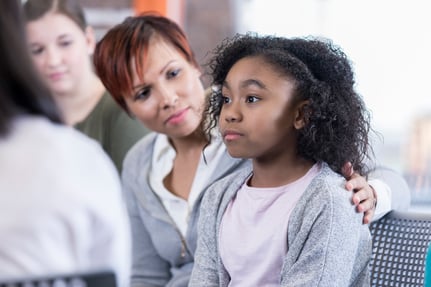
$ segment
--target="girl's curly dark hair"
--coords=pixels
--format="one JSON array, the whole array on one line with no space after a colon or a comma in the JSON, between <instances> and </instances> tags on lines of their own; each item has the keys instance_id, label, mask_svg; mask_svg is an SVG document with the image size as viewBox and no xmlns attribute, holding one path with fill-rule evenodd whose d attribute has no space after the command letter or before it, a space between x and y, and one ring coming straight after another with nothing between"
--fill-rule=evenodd
<instances>
[{"instance_id":1,"label":"girl's curly dark hair","mask_svg":"<svg viewBox=\"0 0 431 287\"><path fill-rule=\"evenodd\" d=\"M207 133L210 137L210 130L217 126L223 102L220 87L224 82L229 71L234 64L242 58L256 56L262 57L280 73L296 81L296 101L308 100L309 104L305 106L304 112L306 125L298 133L297 150L300 156L313 161L324 161L335 171L341 174L342 167L349 160L352 164L354 169L361 174L367 173L364 162L372 151L369 145L370 115L361 97L354 89L355 84L353 71L350 62L342 50L330 41L311 37L305 38L289 38L273 36L259 36L255 34L250 33L243 35L238 34L231 38L226 39L213 51L215 55L208 64L212 80L213 91L205 111L208 120L207 125Z\"/></svg>"}]
</instances>

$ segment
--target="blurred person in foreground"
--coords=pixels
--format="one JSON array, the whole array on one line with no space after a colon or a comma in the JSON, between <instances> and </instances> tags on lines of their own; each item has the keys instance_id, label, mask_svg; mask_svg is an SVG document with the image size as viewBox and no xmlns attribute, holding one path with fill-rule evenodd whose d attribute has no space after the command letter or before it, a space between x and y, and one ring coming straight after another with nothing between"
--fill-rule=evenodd
<instances>
[{"instance_id":1,"label":"blurred person in foreground","mask_svg":"<svg viewBox=\"0 0 431 287\"><path fill-rule=\"evenodd\" d=\"M122 201L120 182L114 166L108 157L96 142L83 135L74 129L63 124L63 120L47 88L40 80L35 70L26 44L20 2L16 0L1 0L0 5L0 218L0 276L2 280L35 276L42 276L107 269L113 270L117 278L119 286L127 286L130 266L130 228L125 208Z\"/></svg>"}]
</instances>

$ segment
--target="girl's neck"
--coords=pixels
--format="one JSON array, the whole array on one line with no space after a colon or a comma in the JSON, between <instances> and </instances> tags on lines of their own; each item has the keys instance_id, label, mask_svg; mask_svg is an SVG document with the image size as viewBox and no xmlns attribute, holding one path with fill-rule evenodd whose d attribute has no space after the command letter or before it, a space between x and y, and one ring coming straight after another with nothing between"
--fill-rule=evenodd
<instances>
[{"instance_id":1,"label":"girl's neck","mask_svg":"<svg viewBox=\"0 0 431 287\"><path fill-rule=\"evenodd\" d=\"M282 157L269 163L267 162L263 163L253 159L253 175L249 183L250 186L257 187L276 187L285 185L295 181L305 175L314 164L314 162L295 156L294 158L288 159Z\"/></svg>"},{"instance_id":2,"label":"girl's neck","mask_svg":"<svg viewBox=\"0 0 431 287\"><path fill-rule=\"evenodd\" d=\"M105 87L100 80L95 74L91 74L82 84L76 87L76 89L67 94L56 95L56 101L59 107L63 114L64 119L66 124L72 126L84 120L91 112L95 107L102 97L105 91Z\"/></svg>"}]
</instances>

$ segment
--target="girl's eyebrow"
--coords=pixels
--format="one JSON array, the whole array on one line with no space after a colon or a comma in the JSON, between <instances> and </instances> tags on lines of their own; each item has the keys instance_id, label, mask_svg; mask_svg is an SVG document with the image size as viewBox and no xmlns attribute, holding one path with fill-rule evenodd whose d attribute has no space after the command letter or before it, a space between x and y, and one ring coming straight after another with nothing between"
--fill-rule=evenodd
<instances>
[{"instance_id":1,"label":"girl's eyebrow","mask_svg":"<svg viewBox=\"0 0 431 287\"><path fill-rule=\"evenodd\" d=\"M266 89L266 85L260 81L255 79L249 79L242 81L240 87L242 88L246 88L251 86L255 86L261 89ZM226 81L223 82L223 87L230 89L229 83Z\"/></svg>"},{"instance_id":2,"label":"girl's eyebrow","mask_svg":"<svg viewBox=\"0 0 431 287\"><path fill-rule=\"evenodd\" d=\"M251 86L255 86L262 89L266 89L266 85L260 81L255 79L248 79L244 81L243 81L240 86L242 88L246 88Z\"/></svg>"}]
</instances>

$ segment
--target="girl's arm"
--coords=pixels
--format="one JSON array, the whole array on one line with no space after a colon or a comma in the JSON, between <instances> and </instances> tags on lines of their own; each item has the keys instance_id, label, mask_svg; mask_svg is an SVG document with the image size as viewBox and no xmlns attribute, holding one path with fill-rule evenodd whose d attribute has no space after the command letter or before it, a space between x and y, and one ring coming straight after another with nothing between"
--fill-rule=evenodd
<instances>
[{"instance_id":1,"label":"girl's arm","mask_svg":"<svg viewBox=\"0 0 431 287\"><path fill-rule=\"evenodd\" d=\"M204 287L219 286L218 268L217 264L218 260L217 231L216 232L217 216L217 204L214 190L210 187L206 192L202 200L198 224L198 234L197 249L195 255L195 261L189 285L189 287Z\"/></svg>"}]
</instances>

